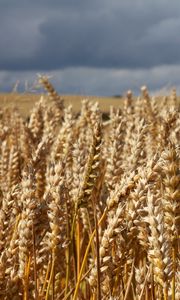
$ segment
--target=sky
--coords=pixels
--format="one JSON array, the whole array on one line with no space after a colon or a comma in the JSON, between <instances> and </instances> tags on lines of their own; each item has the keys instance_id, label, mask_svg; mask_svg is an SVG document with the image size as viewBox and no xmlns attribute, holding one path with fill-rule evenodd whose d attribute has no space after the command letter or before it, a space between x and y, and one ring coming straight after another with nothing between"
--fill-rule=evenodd
<instances>
[{"instance_id":1,"label":"sky","mask_svg":"<svg viewBox=\"0 0 180 300\"><path fill-rule=\"evenodd\" d=\"M123 94L130 88L136 95L142 85L147 85L149 89L153 93L166 91L175 86L180 93L180 0L63 0L0 0L0 91L11 91L15 83L19 82L18 89L22 91L26 89L33 92L36 88L37 74L47 74L59 93L64 94L99 95L109 96Z\"/></svg>"}]
</instances>

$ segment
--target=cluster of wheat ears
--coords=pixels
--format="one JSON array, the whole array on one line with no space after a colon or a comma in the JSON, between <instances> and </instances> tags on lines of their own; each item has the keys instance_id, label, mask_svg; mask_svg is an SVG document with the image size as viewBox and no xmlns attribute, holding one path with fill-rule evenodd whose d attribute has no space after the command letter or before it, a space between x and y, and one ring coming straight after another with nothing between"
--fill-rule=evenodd
<instances>
[{"instance_id":1,"label":"cluster of wheat ears","mask_svg":"<svg viewBox=\"0 0 180 300\"><path fill-rule=\"evenodd\" d=\"M25 121L16 110L1 109L0 114L0 278L0 299L63 299L90 299L155 300L180 299L180 268L179 259L180 211L180 109L175 90L170 96L160 100L150 97L146 87L142 87L141 96L135 99L129 90L122 109L110 109L109 120L104 121L97 103L92 103L87 100L82 101L81 111L78 115L74 114L71 106L64 107L63 101L45 76L41 76L40 81L48 92L48 97L41 97Z\"/></svg>"}]
</instances>

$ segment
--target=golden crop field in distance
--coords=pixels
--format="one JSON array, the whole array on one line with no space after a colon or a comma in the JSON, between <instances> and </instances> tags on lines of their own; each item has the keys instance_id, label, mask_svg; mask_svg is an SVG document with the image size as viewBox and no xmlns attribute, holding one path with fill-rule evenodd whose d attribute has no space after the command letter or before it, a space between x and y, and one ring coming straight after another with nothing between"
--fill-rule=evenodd
<instances>
[{"instance_id":1,"label":"golden crop field in distance","mask_svg":"<svg viewBox=\"0 0 180 300\"><path fill-rule=\"evenodd\" d=\"M0 299L7 300L160 300L180 300L180 294L180 156L180 103L174 88L167 97L151 97L148 90L145 86L141 88L140 96L135 98L129 90L123 99L88 98L81 101L81 96L59 96L47 77L42 76L38 79L46 91L47 95L5 94L0 96Z\"/></svg>"},{"instance_id":2,"label":"golden crop field in distance","mask_svg":"<svg viewBox=\"0 0 180 300\"><path fill-rule=\"evenodd\" d=\"M23 116L28 116L28 115L30 111L33 107L35 103L39 100L41 96L40 94L16 93L0 93L0 107L17 107ZM117 97L118 98L112 97L85 96L73 95L61 95L62 99L64 99L65 106L72 105L74 112L78 113L80 111L81 105L82 100L87 99L94 102L98 101L100 108L103 112L109 112L110 105L116 108L121 107L123 104L123 98ZM47 96L42 94L42 95L46 97Z\"/></svg>"}]
</instances>

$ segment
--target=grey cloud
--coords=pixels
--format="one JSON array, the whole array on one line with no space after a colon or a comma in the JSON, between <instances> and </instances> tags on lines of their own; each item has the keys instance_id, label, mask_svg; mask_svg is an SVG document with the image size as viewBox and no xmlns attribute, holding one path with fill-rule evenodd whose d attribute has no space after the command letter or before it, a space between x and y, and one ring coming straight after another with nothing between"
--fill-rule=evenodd
<instances>
[{"instance_id":1,"label":"grey cloud","mask_svg":"<svg viewBox=\"0 0 180 300\"><path fill-rule=\"evenodd\" d=\"M132 0L121 1L117 0L16 0L0 0L0 90L10 91L16 81L20 80L20 89L23 90L26 79L30 85L36 80L35 72L41 72L53 75L52 81L61 94L66 93L105 95L121 94L130 88L138 95L140 85L147 84L151 91L156 91L160 88L175 85L180 93L179 79L180 75L180 40L179 36L180 26L180 0L160 0L156 1Z\"/></svg>"},{"instance_id":2,"label":"grey cloud","mask_svg":"<svg viewBox=\"0 0 180 300\"><path fill-rule=\"evenodd\" d=\"M165 65L165 66L156 67L151 69L132 70L122 69L105 69L83 68L68 68L65 70L58 70L47 73L51 76L51 80L60 94L67 94L94 95L107 95L124 94L128 89L132 89L135 94L139 94L140 87L145 84L148 86L151 94L162 89L166 90L174 86L176 86L178 94L180 91L180 85L179 81L180 73L180 66L169 66ZM33 86L33 88L37 78L33 71L10 72L6 71L0 71L0 90L11 91L14 84L18 81L20 82L20 91L24 91L26 82L28 82L29 87Z\"/></svg>"},{"instance_id":3,"label":"grey cloud","mask_svg":"<svg viewBox=\"0 0 180 300\"><path fill-rule=\"evenodd\" d=\"M64 69L72 67L115 68L128 68L126 69L148 68L165 64L179 64L180 60L180 38L178 38L178 34L180 27L179 14L180 16L180 4L179 0L174 0L170 1L164 0L155 1L131 0L122 1L116 0L93 0L89 1L81 0L66 0L61 1L57 0L34 0L30 1L24 0L18 0L14 1L6 0L1 0L0 7L0 38L1 42L0 53L0 68L3 70L43 70Z\"/></svg>"}]
</instances>

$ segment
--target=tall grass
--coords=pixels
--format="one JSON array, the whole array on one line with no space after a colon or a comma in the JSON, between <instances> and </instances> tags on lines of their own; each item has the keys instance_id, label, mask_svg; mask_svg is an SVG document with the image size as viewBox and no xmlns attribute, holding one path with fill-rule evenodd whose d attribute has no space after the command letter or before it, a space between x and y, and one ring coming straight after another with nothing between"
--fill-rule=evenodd
<instances>
[{"instance_id":1,"label":"tall grass","mask_svg":"<svg viewBox=\"0 0 180 300\"><path fill-rule=\"evenodd\" d=\"M160 101L150 96L146 87L142 87L140 97L134 98L129 90L122 109L111 108L108 121L103 121L98 104L83 100L79 116L73 113L71 106L65 108L61 98L46 77L40 77L40 81L48 93L48 98L41 97L30 114L28 121L21 117L17 110L1 109L0 114L0 248L0 299L88 299L157 300L180 299L180 275L179 252L180 218L180 108L175 91L168 97Z\"/></svg>"}]
</instances>

